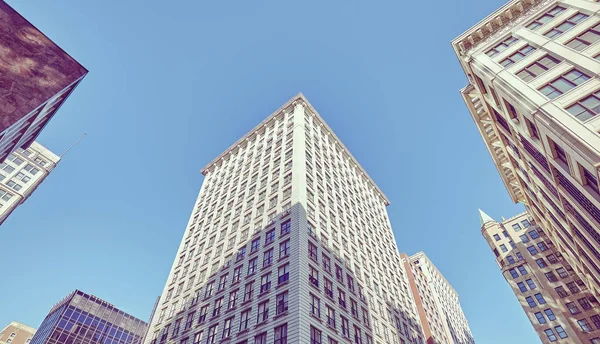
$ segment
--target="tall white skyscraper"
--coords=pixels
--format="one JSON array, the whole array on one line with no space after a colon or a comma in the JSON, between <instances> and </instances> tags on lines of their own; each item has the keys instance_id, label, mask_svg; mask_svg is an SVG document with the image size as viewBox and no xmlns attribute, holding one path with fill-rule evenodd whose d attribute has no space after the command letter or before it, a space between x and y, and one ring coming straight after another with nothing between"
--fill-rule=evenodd
<instances>
[{"instance_id":1,"label":"tall white skyscraper","mask_svg":"<svg viewBox=\"0 0 600 344\"><path fill-rule=\"evenodd\" d=\"M298 94L202 169L205 178L146 337L146 344L275 343L387 343L406 344L425 343L405 271L394 238L386 211L389 201L306 99Z\"/></svg>"},{"instance_id":2,"label":"tall white skyscraper","mask_svg":"<svg viewBox=\"0 0 600 344\"><path fill-rule=\"evenodd\" d=\"M61 158L43 146L34 141L27 150L18 149L9 155L9 156L4 162L0 164L0 225L7 219L10 214L30 196L45 179L54 168Z\"/></svg>"}]
</instances>

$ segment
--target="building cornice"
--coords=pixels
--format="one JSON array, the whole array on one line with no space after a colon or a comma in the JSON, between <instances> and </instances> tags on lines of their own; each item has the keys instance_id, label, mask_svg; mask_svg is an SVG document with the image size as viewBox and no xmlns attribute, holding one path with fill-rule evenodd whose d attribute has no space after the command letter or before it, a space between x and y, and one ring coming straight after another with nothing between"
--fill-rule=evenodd
<instances>
[{"instance_id":1,"label":"building cornice","mask_svg":"<svg viewBox=\"0 0 600 344\"><path fill-rule=\"evenodd\" d=\"M452 45L458 57L464 57L472 50L479 46L496 39L505 34L513 28L521 23L525 20L529 19L530 15L556 0L512 0L505 5L488 16L452 41Z\"/></svg>"},{"instance_id":2,"label":"building cornice","mask_svg":"<svg viewBox=\"0 0 600 344\"><path fill-rule=\"evenodd\" d=\"M248 140L259 132L265 129L267 125L280 115L286 112L290 106L294 106L296 103L300 103L311 111L314 117L327 131L342 150L351 160L365 178L373 187L382 198L387 206L391 203L389 200L352 154L351 154L349 150L336 135L302 93L297 94L255 127L229 147L222 153L202 168L201 172L204 176L209 172L212 167L223 161L226 156L237 148L242 146L244 142Z\"/></svg>"}]
</instances>

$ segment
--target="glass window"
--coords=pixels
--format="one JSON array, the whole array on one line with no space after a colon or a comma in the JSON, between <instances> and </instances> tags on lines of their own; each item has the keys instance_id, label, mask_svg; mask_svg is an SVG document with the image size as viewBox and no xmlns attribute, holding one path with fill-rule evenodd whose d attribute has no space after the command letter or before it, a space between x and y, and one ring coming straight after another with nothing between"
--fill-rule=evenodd
<instances>
[{"instance_id":1,"label":"glass window","mask_svg":"<svg viewBox=\"0 0 600 344\"><path fill-rule=\"evenodd\" d=\"M528 55L536 50L537 49L530 45L527 45L522 48L518 50L514 53L500 62L500 64L504 67L508 67L515 63L516 63L521 60Z\"/></svg>"},{"instance_id":2,"label":"glass window","mask_svg":"<svg viewBox=\"0 0 600 344\"><path fill-rule=\"evenodd\" d=\"M518 282L517 284L521 292L526 292L527 290L527 289L524 283L522 282Z\"/></svg>"},{"instance_id":3,"label":"glass window","mask_svg":"<svg viewBox=\"0 0 600 344\"><path fill-rule=\"evenodd\" d=\"M582 33L578 36L566 43L566 47L567 46L577 51L581 51L587 48L587 47L600 40L600 23L592 28Z\"/></svg>"},{"instance_id":4,"label":"glass window","mask_svg":"<svg viewBox=\"0 0 600 344\"><path fill-rule=\"evenodd\" d=\"M535 315L537 319L539 324L543 324L546 323L546 320L544 316L541 312L536 312Z\"/></svg>"},{"instance_id":5,"label":"glass window","mask_svg":"<svg viewBox=\"0 0 600 344\"><path fill-rule=\"evenodd\" d=\"M564 330L562 326L558 325L560 326L556 326L555 329L557 333L561 339L567 338L568 336Z\"/></svg>"},{"instance_id":6,"label":"glass window","mask_svg":"<svg viewBox=\"0 0 600 344\"><path fill-rule=\"evenodd\" d=\"M575 26L580 22L589 17L588 15L581 13L577 13L544 34L547 38L552 39L560 35Z\"/></svg>"},{"instance_id":7,"label":"glass window","mask_svg":"<svg viewBox=\"0 0 600 344\"><path fill-rule=\"evenodd\" d=\"M526 282L529 288L529 289L533 290L534 289L537 287L533 280L532 279L528 279L524 282Z\"/></svg>"},{"instance_id":8,"label":"glass window","mask_svg":"<svg viewBox=\"0 0 600 344\"><path fill-rule=\"evenodd\" d=\"M505 50L510 46L516 42L518 41L518 39L512 36L510 36L502 41L493 48L487 51L486 53L489 57L493 57L499 54Z\"/></svg>"},{"instance_id":9,"label":"glass window","mask_svg":"<svg viewBox=\"0 0 600 344\"><path fill-rule=\"evenodd\" d=\"M546 55L523 69L515 74L526 82L528 82L541 75L555 66L561 61L549 55Z\"/></svg>"},{"instance_id":10,"label":"glass window","mask_svg":"<svg viewBox=\"0 0 600 344\"><path fill-rule=\"evenodd\" d=\"M548 338L551 342L557 341L557 338L552 330L553 329L547 329L543 331L546 333L546 334Z\"/></svg>"},{"instance_id":11,"label":"glass window","mask_svg":"<svg viewBox=\"0 0 600 344\"><path fill-rule=\"evenodd\" d=\"M548 318L548 320L553 321L556 319L555 315L554 315L552 310L550 309L545 309L544 312Z\"/></svg>"},{"instance_id":12,"label":"glass window","mask_svg":"<svg viewBox=\"0 0 600 344\"><path fill-rule=\"evenodd\" d=\"M574 88L584 82L590 79L590 77L583 73L575 69L573 69L560 77L552 81L539 89L541 93L548 97L548 98L553 99Z\"/></svg>"},{"instance_id":13,"label":"glass window","mask_svg":"<svg viewBox=\"0 0 600 344\"><path fill-rule=\"evenodd\" d=\"M528 29L533 30L537 30L537 29L553 19L565 10L565 8L561 6L555 6L550 10L539 17L526 26Z\"/></svg>"}]
</instances>

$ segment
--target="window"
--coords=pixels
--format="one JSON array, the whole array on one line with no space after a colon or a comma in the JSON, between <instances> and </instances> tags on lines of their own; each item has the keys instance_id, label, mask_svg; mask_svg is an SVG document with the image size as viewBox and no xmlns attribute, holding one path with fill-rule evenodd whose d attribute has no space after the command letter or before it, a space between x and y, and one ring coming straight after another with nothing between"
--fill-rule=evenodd
<instances>
[{"instance_id":1,"label":"window","mask_svg":"<svg viewBox=\"0 0 600 344\"><path fill-rule=\"evenodd\" d=\"M229 296L228 301L227 309L231 309L235 307L236 305L237 300L238 290L233 290L235 291L230 292Z\"/></svg>"},{"instance_id":2,"label":"window","mask_svg":"<svg viewBox=\"0 0 600 344\"><path fill-rule=\"evenodd\" d=\"M539 235L537 231L535 230L533 230L529 232L529 236L533 239L535 239L539 238Z\"/></svg>"},{"instance_id":3,"label":"window","mask_svg":"<svg viewBox=\"0 0 600 344\"><path fill-rule=\"evenodd\" d=\"M553 142L551 142L555 152L555 158L558 159L566 165L568 166L569 164L567 155L563 148L561 147L557 144Z\"/></svg>"},{"instance_id":4,"label":"window","mask_svg":"<svg viewBox=\"0 0 600 344\"><path fill-rule=\"evenodd\" d=\"M269 303L268 300L263 302L258 305L257 319L257 323L260 323L265 321L268 320L268 307Z\"/></svg>"},{"instance_id":5,"label":"window","mask_svg":"<svg viewBox=\"0 0 600 344\"><path fill-rule=\"evenodd\" d=\"M505 245L503 244L502 244L499 246L502 252L506 252L508 251Z\"/></svg>"},{"instance_id":6,"label":"window","mask_svg":"<svg viewBox=\"0 0 600 344\"><path fill-rule=\"evenodd\" d=\"M240 325L239 330L240 332L248 329L248 322L251 309L247 309L242 312L240 316Z\"/></svg>"},{"instance_id":7,"label":"window","mask_svg":"<svg viewBox=\"0 0 600 344\"><path fill-rule=\"evenodd\" d=\"M326 306L327 310L327 325L332 328L335 329L336 329L335 310L332 308L328 306Z\"/></svg>"},{"instance_id":8,"label":"window","mask_svg":"<svg viewBox=\"0 0 600 344\"><path fill-rule=\"evenodd\" d=\"M519 275L515 269L513 268L511 269L509 269L510 275L511 273L512 278L516 278L520 276Z\"/></svg>"},{"instance_id":9,"label":"window","mask_svg":"<svg viewBox=\"0 0 600 344\"><path fill-rule=\"evenodd\" d=\"M531 222L530 224L529 220L522 220L521 223L525 229L526 228L527 228L531 226Z\"/></svg>"},{"instance_id":10,"label":"window","mask_svg":"<svg viewBox=\"0 0 600 344\"><path fill-rule=\"evenodd\" d=\"M594 324L594 326L597 328L595 329L600 329L600 315L592 315L590 318Z\"/></svg>"},{"instance_id":11,"label":"window","mask_svg":"<svg viewBox=\"0 0 600 344\"><path fill-rule=\"evenodd\" d=\"M572 281L573 282L569 282L566 284L568 289L569 289L571 293L575 294L579 292L580 290L576 283Z\"/></svg>"},{"instance_id":12,"label":"window","mask_svg":"<svg viewBox=\"0 0 600 344\"><path fill-rule=\"evenodd\" d=\"M244 297L243 302L244 300L244 302L249 300L252 299L253 293L253 282L252 282L245 284Z\"/></svg>"},{"instance_id":13,"label":"window","mask_svg":"<svg viewBox=\"0 0 600 344\"><path fill-rule=\"evenodd\" d=\"M333 283L329 280L326 277L324 280L324 288L326 296L327 296L332 299L334 298L333 289Z\"/></svg>"},{"instance_id":14,"label":"window","mask_svg":"<svg viewBox=\"0 0 600 344\"><path fill-rule=\"evenodd\" d=\"M217 291L220 291L224 289L226 285L227 275L224 275L220 277L219 283Z\"/></svg>"},{"instance_id":15,"label":"window","mask_svg":"<svg viewBox=\"0 0 600 344\"><path fill-rule=\"evenodd\" d=\"M212 296L214 286L214 282L208 282L206 286L204 298L210 298L208 297Z\"/></svg>"},{"instance_id":16,"label":"window","mask_svg":"<svg viewBox=\"0 0 600 344\"><path fill-rule=\"evenodd\" d=\"M313 244L310 242L309 241L308 249L309 257L315 261L319 260L318 259L317 254L317 247Z\"/></svg>"},{"instance_id":17,"label":"window","mask_svg":"<svg viewBox=\"0 0 600 344\"><path fill-rule=\"evenodd\" d=\"M553 321L556 319L555 315L554 315L552 310L550 309L545 309L544 312L548 318L548 320Z\"/></svg>"},{"instance_id":18,"label":"window","mask_svg":"<svg viewBox=\"0 0 600 344\"><path fill-rule=\"evenodd\" d=\"M596 91L596 92L580 100L566 109L569 113L581 121L585 121L597 115L600 111L600 91Z\"/></svg>"},{"instance_id":19,"label":"window","mask_svg":"<svg viewBox=\"0 0 600 344\"><path fill-rule=\"evenodd\" d=\"M544 34L545 37L552 39L560 35L573 27L578 23L589 17L588 15L581 13L577 13L571 17L549 31Z\"/></svg>"},{"instance_id":20,"label":"window","mask_svg":"<svg viewBox=\"0 0 600 344\"><path fill-rule=\"evenodd\" d=\"M331 260L327 255L323 254L322 253L322 258L323 266L324 270L328 272L331 272Z\"/></svg>"},{"instance_id":21,"label":"window","mask_svg":"<svg viewBox=\"0 0 600 344\"><path fill-rule=\"evenodd\" d=\"M499 235L498 234L494 234L493 237L495 240L495 241L499 241L501 239Z\"/></svg>"},{"instance_id":22,"label":"window","mask_svg":"<svg viewBox=\"0 0 600 344\"><path fill-rule=\"evenodd\" d=\"M561 268L556 269L556 271L562 279L563 278L567 278L569 274L568 274L567 270L563 267L559 267Z\"/></svg>"},{"instance_id":23,"label":"window","mask_svg":"<svg viewBox=\"0 0 600 344\"><path fill-rule=\"evenodd\" d=\"M510 255L509 255L506 257L509 264L514 264L515 262L514 257Z\"/></svg>"},{"instance_id":24,"label":"window","mask_svg":"<svg viewBox=\"0 0 600 344\"><path fill-rule=\"evenodd\" d=\"M248 265L247 275L251 275L251 274L255 273L256 269L257 258L252 258L254 259L249 260Z\"/></svg>"},{"instance_id":25,"label":"window","mask_svg":"<svg viewBox=\"0 0 600 344\"><path fill-rule=\"evenodd\" d=\"M274 344L287 344L287 324L284 324L274 328Z\"/></svg>"},{"instance_id":26,"label":"window","mask_svg":"<svg viewBox=\"0 0 600 344\"><path fill-rule=\"evenodd\" d=\"M543 304L547 303L546 302L542 295L539 293L538 293L534 295L537 301L540 305Z\"/></svg>"},{"instance_id":27,"label":"window","mask_svg":"<svg viewBox=\"0 0 600 344\"><path fill-rule=\"evenodd\" d=\"M281 258L289 256L290 242L290 240L286 240L286 241L280 243L279 248L279 258Z\"/></svg>"},{"instance_id":28,"label":"window","mask_svg":"<svg viewBox=\"0 0 600 344\"><path fill-rule=\"evenodd\" d=\"M350 336L349 328L349 324L348 319L342 316L340 316L341 321L342 333L343 336L348 337Z\"/></svg>"},{"instance_id":29,"label":"window","mask_svg":"<svg viewBox=\"0 0 600 344\"><path fill-rule=\"evenodd\" d=\"M580 310L575 302L568 302L570 303L566 303L567 308L568 308L570 313L572 314L576 314L580 313Z\"/></svg>"},{"instance_id":30,"label":"window","mask_svg":"<svg viewBox=\"0 0 600 344\"><path fill-rule=\"evenodd\" d=\"M516 223L512 225L513 230L516 232L521 230L522 229L520 225L517 223Z\"/></svg>"},{"instance_id":31,"label":"window","mask_svg":"<svg viewBox=\"0 0 600 344\"><path fill-rule=\"evenodd\" d=\"M222 339L230 338L231 332L231 325L233 321L234 318L232 317L226 319L223 326Z\"/></svg>"},{"instance_id":32,"label":"window","mask_svg":"<svg viewBox=\"0 0 600 344\"><path fill-rule=\"evenodd\" d=\"M546 320L544 316L541 312L536 312L535 315L537 319L539 324L543 324L546 323Z\"/></svg>"},{"instance_id":33,"label":"window","mask_svg":"<svg viewBox=\"0 0 600 344\"><path fill-rule=\"evenodd\" d=\"M310 328L310 344L322 344L322 334L320 330L311 325Z\"/></svg>"},{"instance_id":34,"label":"window","mask_svg":"<svg viewBox=\"0 0 600 344\"><path fill-rule=\"evenodd\" d=\"M577 320L577 322L579 325L582 331L587 332L593 331L593 329L590 325L587 319L583 318L584 319Z\"/></svg>"},{"instance_id":35,"label":"window","mask_svg":"<svg viewBox=\"0 0 600 344\"><path fill-rule=\"evenodd\" d=\"M565 8L560 6L555 6L549 11L537 18L532 22L526 26L527 28L531 30L535 30L542 26L553 19L565 10Z\"/></svg>"},{"instance_id":36,"label":"window","mask_svg":"<svg viewBox=\"0 0 600 344\"><path fill-rule=\"evenodd\" d=\"M551 253L553 254L551 254L545 257L548 259L549 263L554 264L558 263L558 260L555 254Z\"/></svg>"},{"instance_id":37,"label":"window","mask_svg":"<svg viewBox=\"0 0 600 344\"><path fill-rule=\"evenodd\" d=\"M528 55L536 50L533 46L529 45L525 45L525 46L521 48L511 55L500 62L500 64L504 67L508 67L515 63L516 63L521 60Z\"/></svg>"},{"instance_id":38,"label":"window","mask_svg":"<svg viewBox=\"0 0 600 344\"><path fill-rule=\"evenodd\" d=\"M545 273L545 275L547 278L549 282L554 282L558 281L558 278L556 277L552 271Z\"/></svg>"},{"instance_id":39,"label":"window","mask_svg":"<svg viewBox=\"0 0 600 344\"><path fill-rule=\"evenodd\" d=\"M281 284L287 282L289 279L289 264L287 263L278 268L278 284Z\"/></svg>"},{"instance_id":40,"label":"window","mask_svg":"<svg viewBox=\"0 0 600 344\"><path fill-rule=\"evenodd\" d=\"M531 308L536 307L537 305L531 296L527 296L526 299L526 300L528 304Z\"/></svg>"},{"instance_id":41,"label":"window","mask_svg":"<svg viewBox=\"0 0 600 344\"><path fill-rule=\"evenodd\" d=\"M341 267L336 264L335 267L336 272L336 276L337 280L341 283L343 283L343 272Z\"/></svg>"},{"instance_id":42,"label":"window","mask_svg":"<svg viewBox=\"0 0 600 344\"><path fill-rule=\"evenodd\" d=\"M515 74L526 82L528 82L541 75L555 66L561 61L549 55L546 55L523 69Z\"/></svg>"},{"instance_id":43,"label":"window","mask_svg":"<svg viewBox=\"0 0 600 344\"><path fill-rule=\"evenodd\" d=\"M256 335L254 339L254 344L267 344L267 334L268 333L264 332L263 333Z\"/></svg>"},{"instance_id":44,"label":"window","mask_svg":"<svg viewBox=\"0 0 600 344\"><path fill-rule=\"evenodd\" d=\"M589 310L593 307L592 306L588 300L587 298L582 298L578 299L578 301L581 306L584 310Z\"/></svg>"},{"instance_id":45,"label":"window","mask_svg":"<svg viewBox=\"0 0 600 344\"><path fill-rule=\"evenodd\" d=\"M338 288L339 302L340 306L346 309L346 295L344 291L342 289Z\"/></svg>"},{"instance_id":46,"label":"window","mask_svg":"<svg viewBox=\"0 0 600 344\"><path fill-rule=\"evenodd\" d=\"M319 287L319 271L311 265L309 265L309 282L312 286Z\"/></svg>"},{"instance_id":47,"label":"window","mask_svg":"<svg viewBox=\"0 0 600 344\"><path fill-rule=\"evenodd\" d=\"M291 229L291 221L289 220L281 224L281 228L280 235L282 236L290 233Z\"/></svg>"},{"instance_id":48,"label":"window","mask_svg":"<svg viewBox=\"0 0 600 344\"><path fill-rule=\"evenodd\" d=\"M524 283L522 282L518 282L517 284L521 292L526 292L527 290L527 289Z\"/></svg>"},{"instance_id":49,"label":"window","mask_svg":"<svg viewBox=\"0 0 600 344\"><path fill-rule=\"evenodd\" d=\"M216 300L215 301L212 316L214 317L220 315L223 302L223 298L222 297Z\"/></svg>"},{"instance_id":50,"label":"window","mask_svg":"<svg viewBox=\"0 0 600 344\"><path fill-rule=\"evenodd\" d=\"M522 276L527 275L528 273L524 265L522 265L518 267L517 268Z\"/></svg>"},{"instance_id":51,"label":"window","mask_svg":"<svg viewBox=\"0 0 600 344\"><path fill-rule=\"evenodd\" d=\"M536 285L532 279L528 279L524 282L526 282L530 290L536 289L537 286Z\"/></svg>"},{"instance_id":52,"label":"window","mask_svg":"<svg viewBox=\"0 0 600 344\"><path fill-rule=\"evenodd\" d=\"M260 294L264 293L270 290L271 286L270 275L270 273L269 273L262 276L261 277L261 281Z\"/></svg>"},{"instance_id":53,"label":"window","mask_svg":"<svg viewBox=\"0 0 600 344\"><path fill-rule=\"evenodd\" d=\"M553 342L557 340L557 338L552 330L553 329L546 329L544 331L550 341Z\"/></svg>"},{"instance_id":54,"label":"window","mask_svg":"<svg viewBox=\"0 0 600 344\"><path fill-rule=\"evenodd\" d=\"M281 293L276 296L276 315L282 314L288 310L288 291L284 291L286 292Z\"/></svg>"},{"instance_id":55,"label":"window","mask_svg":"<svg viewBox=\"0 0 600 344\"><path fill-rule=\"evenodd\" d=\"M525 234L524 234L520 236L521 241L524 243L526 243L530 241L528 236Z\"/></svg>"},{"instance_id":56,"label":"window","mask_svg":"<svg viewBox=\"0 0 600 344\"><path fill-rule=\"evenodd\" d=\"M585 49L589 46L600 40L600 23L579 35L565 44L567 46L577 51L581 51Z\"/></svg>"},{"instance_id":57,"label":"window","mask_svg":"<svg viewBox=\"0 0 600 344\"><path fill-rule=\"evenodd\" d=\"M194 319L195 312L190 312L192 313L189 313L186 319L186 321L185 325L184 330L188 330L192 327L193 323L193 319Z\"/></svg>"},{"instance_id":58,"label":"window","mask_svg":"<svg viewBox=\"0 0 600 344\"><path fill-rule=\"evenodd\" d=\"M586 169L582 167L581 168L584 185L586 185L593 190L596 194L600 194L600 191L598 186L598 182L596 176L594 175Z\"/></svg>"},{"instance_id":59,"label":"window","mask_svg":"<svg viewBox=\"0 0 600 344\"><path fill-rule=\"evenodd\" d=\"M275 238L275 231L274 229L269 231L266 234L265 241L265 245L267 245L273 242Z\"/></svg>"},{"instance_id":60,"label":"window","mask_svg":"<svg viewBox=\"0 0 600 344\"><path fill-rule=\"evenodd\" d=\"M214 344L215 342L216 333L217 327L219 325L214 325L209 328L208 333L206 344Z\"/></svg>"},{"instance_id":61,"label":"window","mask_svg":"<svg viewBox=\"0 0 600 344\"><path fill-rule=\"evenodd\" d=\"M521 253L519 252L515 252L515 256L516 256L518 260L523 260L523 257Z\"/></svg>"},{"instance_id":62,"label":"window","mask_svg":"<svg viewBox=\"0 0 600 344\"><path fill-rule=\"evenodd\" d=\"M505 231L502 232L502 233L505 238L509 238L509 236L507 232Z\"/></svg>"},{"instance_id":63,"label":"window","mask_svg":"<svg viewBox=\"0 0 600 344\"><path fill-rule=\"evenodd\" d=\"M234 268L232 280L232 284L236 283L240 281L242 266L237 266L239 267Z\"/></svg>"},{"instance_id":64,"label":"window","mask_svg":"<svg viewBox=\"0 0 600 344\"><path fill-rule=\"evenodd\" d=\"M567 338L568 336L564 330L562 326L558 325L560 326L556 326L555 329L557 333L561 339Z\"/></svg>"},{"instance_id":65,"label":"window","mask_svg":"<svg viewBox=\"0 0 600 344\"><path fill-rule=\"evenodd\" d=\"M172 333L172 337L176 337L179 333L181 325L182 319L182 318L175 320L173 331Z\"/></svg>"},{"instance_id":66,"label":"window","mask_svg":"<svg viewBox=\"0 0 600 344\"><path fill-rule=\"evenodd\" d=\"M567 291L565 290L563 286L560 286L555 288L556 293L562 298L567 297L569 295Z\"/></svg>"},{"instance_id":67,"label":"window","mask_svg":"<svg viewBox=\"0 0 600 344\"><path fill-rule=\"evenodd\" d=\"M547 265L543 258L540 258L536 260L537 265L541 268L547 267Z\"/></svg>"},{"instance_id":68,"label":"window","mask_svg":"<svg viewBox=\"0 0 600 344\"><path fill-rule=\"evenodd\" d=\"M205 321L206 319L208 309L208 305L205 305L200 309L199 314L198 322L199 324Z\"/></svg>"},{"instance_id":69,"label":"window","mask_svg":"<svg viewBox=\"0 0 600 344\"><path fill-rule=\"evenodd\" d=\"M257 252L259 250L260 246L260 239L256 239L252 241L251 246L251 253Z\"/></svg>"},{"instance_id":70,"label":"window","mask_svg":"<svg viewBox=\"0 0 600 344\"><path fill-rule=\"evenodd\" d=\"M552 81L538 90L548 98L553 99L574 88L584 82L590 79L590 77L575 69L573 69L560 77Z\"/></svg>"},{"instance_id":71,"label":"window","mask_svg":"<svg viewBox=\"0 0 600 344\"><path fill-rule=\"evenodd\" d=\"M356 326L354 326L354 343L357 344L362 344L362 337L360 328ZM386 333L387 335L387 332Z\"/></svg>"},{"instance_id":72,"label":"window","mask_svg":"<svg viewBox=\"0 0 600 344\"><path fill-rule=\"evenodd\" d=\"M194 344L201 344L201 342L203 339L203 331L197 332L199 333L194 334L193 343Z\"/></svg>"},{"instance_id":73,"label":"window","mask_svg":"<svg viewBox=\"0 0 600 344\"><path fill-rule=\"evenodd\" d=\"M487 51L486 53L489 57L493 57L499 54L505 50L510 46L516 42L518 41L518 39L512 36L510 36L502 41L493 48Z\"/></svg>"},{"instance_id":74,"label":"window","mask_svg":"<svg viewBox=\"0 0 600 344\"><path fill-rule=\"evenodd\" d=\"M320 299L312 294L310 294L311 298L311 310L312 308L311 314L316 317L319 318L320 318Z\"/></svg>"},{"instance_id":75,"label":"window","mask_svg":"<svg viewBox=\"0 0 600 344\"><path fill-rule=\"evenodd\" d=\"M273 250L272 248L264 252L263 263L263 267L270 266L268 265L272 264L273 258Z\"/></svg>"}]
</instances>

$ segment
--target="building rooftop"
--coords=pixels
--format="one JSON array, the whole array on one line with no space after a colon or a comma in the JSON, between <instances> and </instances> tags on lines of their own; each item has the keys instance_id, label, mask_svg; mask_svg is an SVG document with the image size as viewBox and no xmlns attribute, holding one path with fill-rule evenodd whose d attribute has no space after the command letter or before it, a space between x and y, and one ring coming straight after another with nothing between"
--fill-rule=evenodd
<instances>
[{"instance_id":1,"label":"building rooftop","mask_svg":"<svg viewBox=\"0 0 600 344\"><path fill-rule=\"evenodd\" d=\"M353 162L362 174L377 191L384 201L387 206L391 203L382 191L371 178L360 164L335 134L302 93L298 93L278 109L229 147L222 153L202 168L200 173L206 175L213 166L221 161L232 151L243 144L248 139L267 126L272 120L297 102L303 102L315 117L331 135L337 143Z\"/></svg>"}]
</instances>

